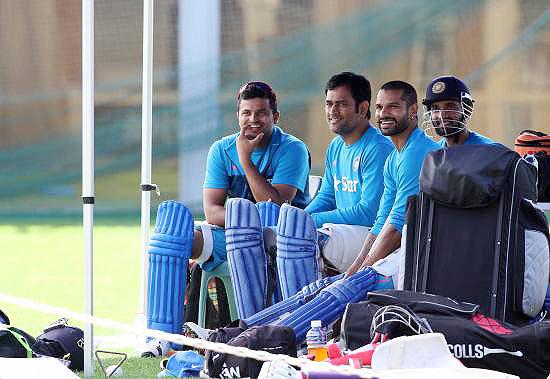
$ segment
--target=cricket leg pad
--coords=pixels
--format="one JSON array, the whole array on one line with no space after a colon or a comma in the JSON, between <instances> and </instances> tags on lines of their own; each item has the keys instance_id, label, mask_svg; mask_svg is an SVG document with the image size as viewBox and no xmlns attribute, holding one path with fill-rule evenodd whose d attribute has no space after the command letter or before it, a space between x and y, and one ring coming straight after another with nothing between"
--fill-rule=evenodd
<instances>
[{"instance_id":1,"label":"cricket leg pad","mask_svg":"<svg viewBox=\"0 0 550 379\"><path fill-rule=\"evenodd\" d=\"M297 309L287 317L274 324L288 326L294 328L297 343L303 342L308 329L312 320L321 320L324 326L330 325L342 316L347 304L357 302L363 300L367 297L367 293L375 288L378 280L383 277L370 267L347 278L337 277L339 278L326 287L320 290L314 298Z\"/></svg>"},{"instance_id":2,"label":"cricket leg pad","mask_svg":"<svg viewBox=\"0 0 550 379\"><path fill-rule=\"evenodd\" d=\"M149 258L148 279L147 328L164 331L170 333L181 333L184 319L184 303L187 273L188 261L191 256L191 251L193 239L193 218L190 211L183 203L175 201L164 201L158 207L155 230L150 239L148 253Z\"/></svg>"},{"instance_id":3,"label":"cricket leg pad","mask_svg":"<svg viewBox=\"0 0 550 379\"><path fill-rule=\"evenodd\" d=\"M271 306L243 320L248 327L259 325L265 325L273 323L283 318L312 299L324 288L343 277L343 274L336 276L323 278L307 285L294 295Z\"/></svg>"},{"instance_id":4,"label":"cricket leg pad","mask_svg":"<svg viewBox=\"0 0 550 379\"><path fill-rule=\"evenodd\" d=\"M244 319L265 308L267 297L268 274L267 261L264 247L260 215L254 203L242 198L233 198L226 201L226 214L225 218L227 255L236 301L238 315L240 319Z\"/></svg>"},{"instance_id":5,"label":"cricket leg pad","mask_svg":"<svg viewBox=\"0 0 550 379\"><path fill-rule=\"evenodd\" d=\"M256 203L256 207L258 208L260 216L262 226L264 227L277 226L280 210L280 206L276 203L269 201L264 201Z\"/></svg>"},{"instance_id":6,"label":"cricket leg pad","mask_svg":"<svg viewBox=\"0 0 550 379\"><path fill-rule=\"evenodd\" d=\"M306 285L315 281L320 278L319 259L317 245L317 231L313 220L310 215L301 209L284 203L281 208L277 230L277 265L283 299L287 299L293 295Z\"/></svg>"}]
</instances>

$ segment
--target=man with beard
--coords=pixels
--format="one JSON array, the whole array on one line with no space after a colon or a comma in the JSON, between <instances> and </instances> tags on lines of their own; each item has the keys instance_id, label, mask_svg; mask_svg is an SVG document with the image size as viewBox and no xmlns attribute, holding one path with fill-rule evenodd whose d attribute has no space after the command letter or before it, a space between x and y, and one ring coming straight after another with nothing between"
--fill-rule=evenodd
<instances>
[{"instance_id":1,"label":"man with beard","mask_svg":"<svg viewBox=\"0 0 550 379\"><path fill-rule=\"evenodd\" d=\"M496 144L492 140L478 133L467 129L467 124L473 114L474 106L474 100L467 85L457 77L450 75L435 77L426 88L426 96L422 103L425 107L425 111L422 126L428 134L432 131L443 138L439 141L440 147L450 147L459 145L480 144Z\"/></svg>"},{"instance_id":2,"label":"man with beard","mask_svg":"<svg viewBox=\"0 0 550 379\"><path fill-rule=\"evenodd\" d=\"M419 175L426 154L439 148L438 144L418 129L417 113L418 109L416 90L409 84L402 81L390 81L382 86L377 94L376 105L376 117L378 125L382 134L390 137L396 149L389 155L384 168L384 190L375 223L367 237L357 258L345 274L349 275L367 267L384 258L400 247L402 229L404 224L407 198L419 192ZM394 270L386 273L377 271L386 275L395 274ZM397 265L391 264L392 270Z\"/></svg>"}]
</instances>

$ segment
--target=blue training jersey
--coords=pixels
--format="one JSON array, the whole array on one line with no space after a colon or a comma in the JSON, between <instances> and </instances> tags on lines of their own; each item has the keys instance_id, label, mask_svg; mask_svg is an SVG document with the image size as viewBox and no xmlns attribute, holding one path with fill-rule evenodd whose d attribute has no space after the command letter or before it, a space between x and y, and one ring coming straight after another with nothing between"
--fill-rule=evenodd
<instances>
[{"instance_id":1,"label":"blue training jersey","mask_svg":"<svg viewBox=\"0 0 550 379\"><path fill-rule=\"evenodd\" d=\"M498 144L489 138L473 131L469 131L469 134L467 138L464 142L464 145L481 145L485 144L489 145ZM446 139L442 138L438 143L440 147L447 147Z\"/></svg>"},{"instance_id":2,"label":"blue training jersey","mask_svg":"<svg viewBox=\"0 0 550 379\"><path fill-rule=\"evenodd\" d=\"M253 150L251 160L262 176L272 184L284 184L297 188L297 193L291 204L304 209L309 201L308 176L310 168L309 153L305 144L297 138L289 134L284 133L280 128L274 127L270 143L266 148ZM238 132L215 142L211 147L208 154L204 188L215 188L226 189L229 197L243 197L255 202L250 189L243 169L239 161L236 143Z\"/></svg>"},{"instance_id":3,"label":"blue training jersey","mask_svg":"<svg viewBox=\"0 0 550 379\"><path fill-rule=\"evenodd\" d=\"M387 219L397 230L402 231L405 220L405 215L408 197L419 193L419 178L421 169L425 156L431 151L441 148L436 142L427 136L419 129L415 127L401 151L395 149L390 155L386 161L384 169L384 191L375 223L370 233L378 235L382 229Z\"/></svg>"},{"instance_id":4,"label":"blue training jersey","mask_svg":"<svg viewBox=\"0 0 550 379\"><path fill-rule=\"evenodd\" d=\"M321 227L325 223L347 224L354 225L373 226L384 187L382 178L384 163L389 154L394 148L390 140L382 135L379 130L370 125L358 141L350 145L346 145L340 136L335 137L330 144L327 151L325 163L325 171L320 191L305 210L312 215L317 227Z\"/></svg>"}]
</instances>

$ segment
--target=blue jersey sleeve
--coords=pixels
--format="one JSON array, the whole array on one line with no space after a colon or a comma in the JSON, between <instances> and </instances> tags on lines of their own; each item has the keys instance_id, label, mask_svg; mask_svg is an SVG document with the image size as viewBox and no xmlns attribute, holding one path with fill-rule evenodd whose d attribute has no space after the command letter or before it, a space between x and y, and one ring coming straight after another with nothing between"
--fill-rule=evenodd
<instances>
[{"instance_id":1,"label":"blue jersey sleeve","mask_svg":"<svg viewBox=\"0 0 550 379\"><path fill-rule=\"evenodd\" d=\"M401 164L397 168L397 172L398 182L396 183L397 187L394 203L389 216L389 221L397 230L402 231L404 223L408 197L419 193L419 174L423 163L423 159L414 159L409 156L408 159L401 160ZM410 155L417 154L414 150L412 150Z\"/></svg>"},{"instance_id":2,"label":"blue jersey sleeve","mask_svg":"<svg viewBox=\"0 0 550 379\"><path fill-rule=\"evenodd\" d=\"M300 141L295 141L285 146L275 168L272 180L272 184L283 184L292 186L303 192L305 189L309 174L309 155L306 147L304 143Z\"/></svg>"},{"instance_id":3,"label":"blue jersey sleeve","mask_svg":"<svg viewBox=\"0 0 550 379\"><path fill-rule=\"evenodd\" d=\"M371 232L375 235L379 234L387 219L391 211L395 201L397 189L396 184L390 172L390 160L395 156L390 156L385 163L383 176L384 180L384 191L380 203L374 226L371 228Z\"/></svg>"},{"instance_id":4,"label":"blue jersey sleeve","mask_svg":"<svg viewBox=\"0 0 550 379\"><path fill-rule=\"evenodd\" d=\"M316 213L312 216L318 228L325 223L330 223L356 225L372 226L375 220L381 197L384 188L383 173L385 161L392 149L391 144L377 146L363 155L360 166L361 174L361 196L359 202L349 207L333 209L328 211Z\"/></svg>"},{"instance_id":5,"label":"blue jersey sleeve","mask_svg":"<svg viewBox=\"0 0 550 379\"><path fill-rule=\"evenodd\" d=\"M205 179L204 183L203 188L220 188L224 189L229 187L229 178L226 171L223 156L223 150L220 141L216 141L211 147L208 153L207 159Z\"/></svg>"}]
</instances>

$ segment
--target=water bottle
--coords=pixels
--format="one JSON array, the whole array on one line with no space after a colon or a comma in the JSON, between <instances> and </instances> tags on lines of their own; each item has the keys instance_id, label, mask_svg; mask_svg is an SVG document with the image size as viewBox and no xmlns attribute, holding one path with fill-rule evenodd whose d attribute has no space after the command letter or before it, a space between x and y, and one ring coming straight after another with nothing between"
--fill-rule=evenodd
<instances>
[{"instance_id":1,"label":"water bottle","mask_svg":"<svg viewBox=\"0 0 550 379\"><path fill-rule=\"evenodd\" d=\"M314 356L314 361L323 361L328 358L327 339L327 334L326 329L322 327L321 320L311 320L311 327L306 335L306 339L308 355Z\"/></svg>"}]
</instances>

